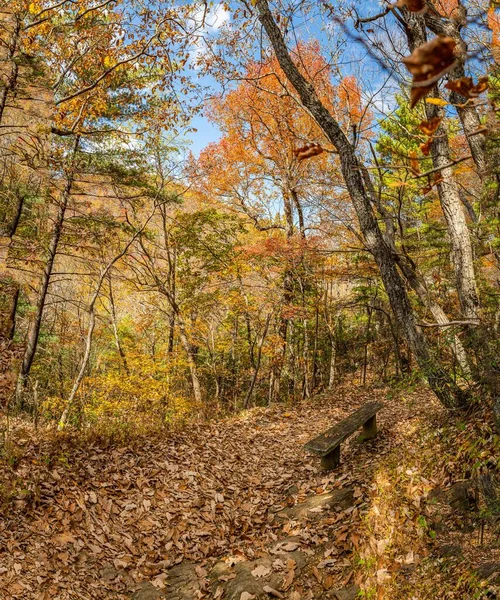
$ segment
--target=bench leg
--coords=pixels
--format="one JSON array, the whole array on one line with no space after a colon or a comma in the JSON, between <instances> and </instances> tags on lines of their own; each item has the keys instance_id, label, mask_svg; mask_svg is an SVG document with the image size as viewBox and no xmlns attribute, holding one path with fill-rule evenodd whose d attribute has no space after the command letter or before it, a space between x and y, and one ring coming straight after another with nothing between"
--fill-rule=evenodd
<instances>
[{"instance_id":1,"label":"bench leg","mask_svg":"<svg viewBox=\"0 0 500 600\"><path fill-rule=\"evenodd\" d=\"M340 462L340 445L335 448L328 454L327 454L321 458L321 465L324 470L330 470L335 468L339 466Z\"/></svg>"},{"instance_id":2,"label":"bench leg","mask_svg":"<svg viewBox=\"0 0 500 600\"><path fill-rule=\"evenodd\" d=\"M377 433L376 414L368 420L363 424L363 440L368 440L372 439L376 437Z\"/></svg>"}]
</instances>

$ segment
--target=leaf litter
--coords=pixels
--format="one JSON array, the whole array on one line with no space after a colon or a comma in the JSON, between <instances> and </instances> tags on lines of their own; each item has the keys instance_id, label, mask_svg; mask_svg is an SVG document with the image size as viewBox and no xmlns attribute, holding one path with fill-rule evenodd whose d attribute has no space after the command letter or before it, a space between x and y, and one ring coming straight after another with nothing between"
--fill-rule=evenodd
<instances>
[{"instance_id":1,"label":"leaf litter","mask_svg":"<svg viewBox=\"0 0 500 600\"><path fill-rule=\"evenodd\" d=\"M204 597L215 597L206 586L206 575L217 559L232 565L277 551L271 569L282 573L282 588L268 592L275 597L315 598L311 588L329 589L353 570L348 557L357 544L356 530L366 505L371 470L391 445L386 425L408 416L408 409L394 400L388 403L385 390L337 389L333 400L323 396L290 409L285 407L257 408L222 422L196 423L179 432L169 432L164 439L145 439L140 447L59 445L57 454L43 435L22 429L23 452L13 468L2 464L2 482L16 477L25 486L13 492L0 517L0 589L4 597L22 600L128 598L136 585L147 580L161 590L168 568L188 560L196 564L196 575L205 585ZM381 415L376 454L370 452L373 442L360 446L354 441L343 444L341 469L326 473L320 470L319 460L303 451L303 444L365 402L373 400L375 394L386 403ZM326 512L321 520L306 517L298 520L280 518L270 507L294 506L313 494L353 486L356 496L348 509ZM294 559L286 557L295 551L305 552L317 565L299 575ZM269 568L258 567L251 573L265 581Z\"/></svg>"}]
</instances>

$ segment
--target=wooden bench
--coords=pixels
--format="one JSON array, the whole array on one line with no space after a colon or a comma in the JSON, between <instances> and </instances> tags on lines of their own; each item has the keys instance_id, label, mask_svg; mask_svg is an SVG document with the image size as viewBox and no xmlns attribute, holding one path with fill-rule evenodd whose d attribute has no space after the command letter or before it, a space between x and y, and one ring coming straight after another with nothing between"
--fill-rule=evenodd
<instances>
[{"instance_id":1,"label":"wooden bench","mask_svg":"<svg viewBox=\"0 0 500 600\"><path fill-rule=\"evenodd\" d=\"M324 469L332 469L337 467L340 462L340 444L354 433L358 428L363 427L363 432L362 439L367 440L375 438L377 434L376 417L377 412L384 406L379 402L371 402L365 404L345 419L337 424L327 431L305 444L304 448L309 451L318 455L321 457L321 464Z\"/></svg>"}]
</instances>

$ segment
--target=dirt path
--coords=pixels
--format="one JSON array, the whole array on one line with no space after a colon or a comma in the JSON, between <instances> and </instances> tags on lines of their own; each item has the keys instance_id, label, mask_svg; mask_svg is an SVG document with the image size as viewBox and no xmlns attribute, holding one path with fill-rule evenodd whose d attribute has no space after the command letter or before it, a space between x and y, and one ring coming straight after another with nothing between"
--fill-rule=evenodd
<instances>
[{"instance_id":1,"label":"dirt path","mask_svg":"<svg viewBox=\"0 0 500 600\"><path fill-rule=\"evenodd\" d=\"M333 590L352 585L352 552L356 544L358 522L366 510L373 473L394 441L398 429L410 415L409 408L399 400L388 400L386 390L338 390L333 399L320 398L289 410L285 408L255 409L230 421L192 426L161 441L146 442L139 450L61 447L55 450L41 443L18 439L23 451L11 473L19 481L11 502L0 519L0 598L27 600L155 598L155 591L176 599L171 583L178 577L176 588L188 590L194 571L198 582L185 598L253 598L251 589L246 597L239 588L232 597L225 593L236 576L229 569L245 562L249 570L262 567L253 578L265 580L267 568L280 580L281 596L292 600L333 597ZM318 459L303 452L303 444L362 404L377 398L386 404L379 416L379 435L376 441L360 444L354 441L342 446L342 467L328 474L321 472ZM347 491L351 498L323 508L320 504L292 514L286 511L319 495Z\"/></svg>"}]
</instances>

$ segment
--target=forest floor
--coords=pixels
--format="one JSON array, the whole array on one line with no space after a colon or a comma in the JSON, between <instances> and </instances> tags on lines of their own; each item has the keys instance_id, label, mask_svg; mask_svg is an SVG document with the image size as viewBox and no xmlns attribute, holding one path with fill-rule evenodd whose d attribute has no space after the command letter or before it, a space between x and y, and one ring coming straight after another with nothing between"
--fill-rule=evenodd
<instances>
[{"instance_id":1,"label":"forest floor","mask_svg":"<svg viewBox=\"0 0 500 600\"><path fill-rule=\"evenodd\" d=\"M48 435L46 430L11 421L0 466L0 598L29 600L112 599L152 600L165 597L173 600L279 598L298 600L335 598L345 600L356 597L418 599L435 598L436 582L465 575L443 598L468 597L458 590L479 589L494 595L500 557L491 524L457 512L456 499L471 513L471 489L458 490L456 465L445 469L438 437L430 441L422 432L431 422L433 431L441 431L449 418L425 389L396 393L387 389L343 388L293 407L256 408L226 420L191 424L180 431L138 439L125 446L69 435ZM354 436L342 446L341 466L330 472L322 472L318 458L303 451L303 444L369 400L382 400L377 439L360 444ZM491 440L479 450L492 452Z\"/></svg>"}]
</instances>

